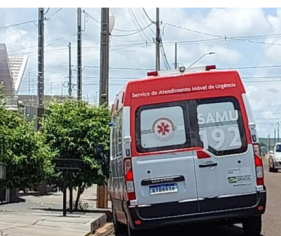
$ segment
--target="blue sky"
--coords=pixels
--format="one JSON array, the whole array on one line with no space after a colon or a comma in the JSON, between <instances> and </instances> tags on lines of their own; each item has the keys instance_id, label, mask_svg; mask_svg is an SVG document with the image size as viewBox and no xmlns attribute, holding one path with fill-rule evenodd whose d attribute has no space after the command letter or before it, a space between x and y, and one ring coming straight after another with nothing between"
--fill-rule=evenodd
<instances>
[{"instance_id":1,"label":"blue sky","mask_svg":"<svg viewBox=\"0 0 281 236\"><path fill-rule=\"evenodd\" d=\"M189 65L203 54L213 51L217 54L206 56L196 64L197 66L209 64L216 64L218 68L237 68L243 79L257 123L260 135L266 138L270 131L272 138L274 122L281 121L281 27L281 9L269 8L265 9L253 8L160 8L161 31L164 49L169 66L174 67L174 43L178 42L178 61L180 65ZM122 88L127 80L145 76L148 69L155 69L155 47L153 40L155 33L155 25L151 23L142 8L111 8L111 12L115 17L115 26L111 36L110 63L110 102L114 99L115 94ZM67 94L67 88L62 87L63 83L68 80L68 42L72 43L73 82L77 81L75 70L77 65L76 54L76 8L51 8L46 12L45 33L45 94L51 94L55 95ZM1 22L0 27L0 43L6 43L10 56L29 55L29 60L24 79L19 94L36 94L37 66L37 26L38 8L16 8L10 9L0 8ZM85 29L83 33L83 66L87 66L83 72L83 98L93 103L98 90L99 74L98 65L99 67L100 8L83 8L87 14L83 14L83 22ZM155 18L155 8L144 8L147 14L153 21ZM1 27L33 20L34 22L11 27ZM169 67L164 63L161 55L161 69L165 70ZM145 29L137 34L139 29Z\"/></svg>"}]
</instances>

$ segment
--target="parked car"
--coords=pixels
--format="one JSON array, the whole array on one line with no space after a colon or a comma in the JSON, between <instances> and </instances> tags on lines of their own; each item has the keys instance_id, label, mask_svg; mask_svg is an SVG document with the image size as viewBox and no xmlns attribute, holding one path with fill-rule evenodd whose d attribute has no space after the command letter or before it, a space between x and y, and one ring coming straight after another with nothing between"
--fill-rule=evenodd
<instances>
[{"instance_id":1,"label":"parked car","mask_svg":"<svg viewBox=\"0 0 281 236\"><path fill-rule=\"evenodd\" d=\"M281 142L275 143L274 150L269 152L269 157L268 162L269 168L269 172L278 172L279 169L281 169Z\"/></svg>"}]
</instances>

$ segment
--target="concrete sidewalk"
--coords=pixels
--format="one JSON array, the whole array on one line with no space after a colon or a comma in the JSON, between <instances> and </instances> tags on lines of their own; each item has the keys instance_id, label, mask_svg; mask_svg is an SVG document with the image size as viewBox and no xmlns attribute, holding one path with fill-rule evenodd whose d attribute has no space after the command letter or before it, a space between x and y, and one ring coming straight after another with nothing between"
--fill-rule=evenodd
<instances>
[{"instance_id":1,"label":"concrete sidewalk","mask_svg":"<svg viewBox=\"0 0 281 236\"><path fill-rule=\"evenodd\" d=\"M88 206L87 211L82 212L68 213L66 217L62 217L62 193L60 192L44 196L27 195L20 197L26 201L24 202L2 205L0 205L0 235L6 236L76 236L83 236L100 226L106 223L107 218L105 212L96 208L96 192L95 187L85 191L81 199L82 205ZM74 195L74 200L76 196Z\"/></svg>"}]
</instances>

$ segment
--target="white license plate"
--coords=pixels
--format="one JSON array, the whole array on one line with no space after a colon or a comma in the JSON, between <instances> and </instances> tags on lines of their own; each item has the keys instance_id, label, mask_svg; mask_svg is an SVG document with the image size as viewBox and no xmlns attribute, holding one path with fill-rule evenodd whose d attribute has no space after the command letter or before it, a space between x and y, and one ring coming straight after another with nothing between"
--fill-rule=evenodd
<instances>
[{"instance_id":1,"label":"white license plate","mask_svg":"<svg viewBox=\"0 0 281 236\"><path fill-rule=\"evenodd\" d=\"M149 189L149 191L150 195L159 194L169 193L173 193L178 192L178 187L176 183L171 183L173 184L166 184L150 186Z\"/></svg>"}]
</instances>

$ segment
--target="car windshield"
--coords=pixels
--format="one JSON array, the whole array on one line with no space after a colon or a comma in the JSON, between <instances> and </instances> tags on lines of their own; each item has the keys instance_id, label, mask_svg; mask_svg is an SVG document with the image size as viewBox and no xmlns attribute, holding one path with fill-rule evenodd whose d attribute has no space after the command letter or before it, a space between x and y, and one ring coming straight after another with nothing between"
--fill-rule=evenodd
<instances>
[{"instance_id":1,"label":"car windshield","mask_svg":"<svg viewBox=\"0 0 281 236\"><path fill-rule=\"evenodd\" d=\"M276 152L281 152L281 145L277 145L276 148Z\"/></svg>"}]
</instances>

